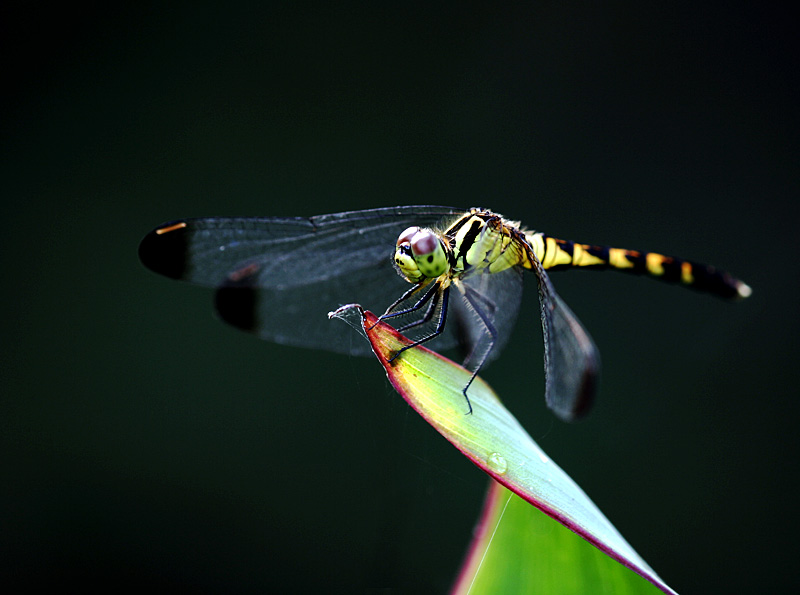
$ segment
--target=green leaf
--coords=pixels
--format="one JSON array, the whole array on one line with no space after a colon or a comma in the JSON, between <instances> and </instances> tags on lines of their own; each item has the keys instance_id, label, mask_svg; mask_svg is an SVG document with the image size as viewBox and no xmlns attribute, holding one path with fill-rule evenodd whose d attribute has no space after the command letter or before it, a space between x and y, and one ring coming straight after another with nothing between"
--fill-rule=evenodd
<instances>
[{"instance_id":1,"label":"green leaf","mask_svg":"<svg viewBox=\"0 0 800 595\"><path fill-rule=\"evenodd\" d=\"M499 593L545 593L549 595L580 595L584 594L637 595L660 593L659 588L623 566L564 527L495 481L491 481L479 524L451 595L493 595Z\"/></svg>"},{"instance_id":2,"label":"green leaf","mask_svg":"<svg viewBox=\"0 0 800 595\"><path fill-rule=\"evenodd\" d=\"M498 482L615 560L646 579L665 593L675 593L634 550L577 484L544 453L483 380L476 377L468 392L474 414L468 415L468 406L462 391L470 377L470 372L451 361L423 347L408 349L393 361L389 361L409 340L389 326L378 321L374 314L363 311L358 305L348 305L328 315L345 320L368 338L391 383L406 401L429 423L466 456ZM592 586L590 590L568 590L559 592L599 592L596 586L610 580L603 572L592 578L580 579L582 584ZM568 571L560 580L570 582L578 567L567 563ZM556 552L564 556L568 549L558 544ZM537 553L523 552L531 564Z\"/></svg>"}]
</instances>

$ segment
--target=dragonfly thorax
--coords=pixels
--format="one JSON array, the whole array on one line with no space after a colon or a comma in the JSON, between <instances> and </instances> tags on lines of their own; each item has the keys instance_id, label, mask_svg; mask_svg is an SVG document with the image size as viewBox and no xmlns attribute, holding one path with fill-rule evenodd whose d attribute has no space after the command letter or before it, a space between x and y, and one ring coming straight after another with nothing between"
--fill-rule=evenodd
<instances>
[{"instance_id":1,"label":"dragonfly thorax","mask_svg":"<svg viewBox=\"0 0 800 595\"><path fill-rule=\"evenodd\" d=\"M448 260L444 245L435 232L428 228L410 227L398 236L395 252L394 261L400 274L411 283L418 283L438 277L447 271L449 267Z\"/></svg>"}]
</instances>

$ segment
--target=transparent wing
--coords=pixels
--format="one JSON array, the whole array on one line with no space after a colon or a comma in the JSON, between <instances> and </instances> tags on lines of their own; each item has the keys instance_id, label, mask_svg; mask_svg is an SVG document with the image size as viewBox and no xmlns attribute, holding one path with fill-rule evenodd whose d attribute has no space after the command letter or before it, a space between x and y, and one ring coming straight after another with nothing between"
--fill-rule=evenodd
<instances>
[{"instance_id":1,"label":"transparent wing","mask_svg":"<svg viewBox=\"0 0 800 595\"><path fill-rule=\"evenodd\" d=\"M546 382L545 396L547 405L559 417L565 421L574 421L585 415L592 405L597 389L600 365L599 353L591 337L577 318L556 292L548 276L538 260L534 256L533 263L538 282L544 343L545 378Z\"/></svg>"},{"instance_id":2,"label":"transparent wing","mask_svg":"<svg viewBox=\"0 0 800 595\"><path fill-rule=\"evenodd\" d=\"M346 326L327 319L327 313L345 303L360 303L366 308L380 312L409 286L393 271L392 258L395 241L402 230L411 225L430 226L439 223L443 217L463 213L462 209L438 206L409 206L337 213L306 218L213 218L187 219L164 224L146 236L139 246L140 259L150 269L168 277L217 288L216 307L221 317L232 325L275 342L365 355L371 353L368 344L358 339Z\"/></svg>"},{"instance_id":3,"label":"transparent wing","mask_svg":"<svg viewBox=\"0 0 800 595\"><path fill-rule=\"evenodd\" d=\"M522 293L522 273L517 267L498 273L489 274L483 271L455 282L449 292L445 326L442 333L424 345L439 351L458 346L466 368L473 372L497 357L510 336L518 315ZM433 334L439 320L443 303L432 298L423 308L401 316L396 316L386 321L402 331L404 335L413 341L420 340ZM429 285L398 304L396 310L404 310L412 307L433 286Z\"/></svg>"},{"instance_id":4,"label":"transparent wing","mask_svg":"<svg viewBox=\"0 0 800 595\"><path fill-rule=\"evenodd\" d=\"M461 282L472 295L472 300L467 300L462 292L451 292L453 305L453 317L460 343L465 351L464 367L472 371L476 370L485 355L485 364L494 360L508 341L515 325L522 298L522 271L515 267L498 273L482 273L465 278ZM491 337L484 319L492 325L496 333L495 338ZM475 312L476 308L482 312Z\"/></svg>"}]
</instances>

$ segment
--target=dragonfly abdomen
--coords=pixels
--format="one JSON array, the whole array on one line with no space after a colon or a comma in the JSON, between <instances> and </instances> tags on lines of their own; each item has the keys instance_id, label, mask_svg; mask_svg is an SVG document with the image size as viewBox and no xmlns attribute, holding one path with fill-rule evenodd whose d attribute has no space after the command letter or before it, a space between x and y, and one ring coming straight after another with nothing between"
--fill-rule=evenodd
<instances>
[{"instance_id":1,"label":"dragonfly abdomen","mask_svg":"<svg viewBox=\"0 0 800 595\"><path fill-rule=\"evenodd\" d=\"M577 267L610 268L634 274L650 276L667 282L676 283L728 299L739 299L747 297L752 293L748 285L727 273L712 266L656 253L591 245L553 238L541 233L531 234L526 238L545 269L556 270Z\"/></svg>"}]
</instances>

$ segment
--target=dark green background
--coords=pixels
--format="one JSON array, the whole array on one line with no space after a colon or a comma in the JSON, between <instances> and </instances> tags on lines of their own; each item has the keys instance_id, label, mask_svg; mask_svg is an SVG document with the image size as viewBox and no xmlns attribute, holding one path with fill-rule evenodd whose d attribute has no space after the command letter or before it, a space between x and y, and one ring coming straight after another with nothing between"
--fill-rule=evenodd
<instances>
[{"instance_id":1,"label":"dark green background","mask_svg":"<svg viewBox=\"0 0 800 595\"><path fill-rule=\"evenodd\" d=\"M210 592L260 592L280 584L286 592L358 592L385 586L400 592L446 592L464 553L487 480L399 400L375 361L267 344L223 326L212 317L211 293L158 278L138 264L138 240L162 220L199 215L301 215L414 203L486 206L555 236L674 254L726 267L754 286L754 297L739 305L623 274L582 272L553 274L558 290L591 331L603 354L604 373L600 399L592 416L576 426L559 423L544 407L536 294L529 282L524 314L509 348L484 375L548 453L577 480L645 559L678 591L687 593L782 592L795 581L798 311L798 67L794 21L772 8L717 2L535 2L509 6L412 3L377 9L374 4L121 4L102 9L3 6L2 185L2 488L0 492L0 581L30 590L128 586Z\"/></svg>"}]
</instances>

